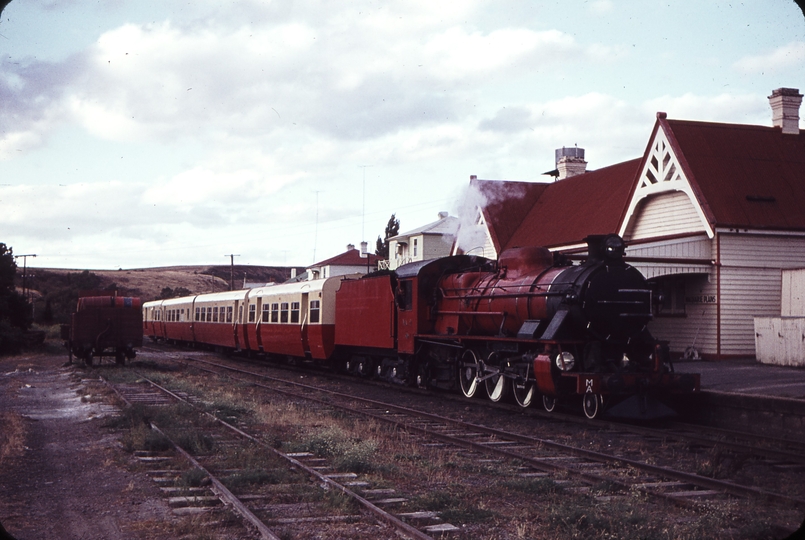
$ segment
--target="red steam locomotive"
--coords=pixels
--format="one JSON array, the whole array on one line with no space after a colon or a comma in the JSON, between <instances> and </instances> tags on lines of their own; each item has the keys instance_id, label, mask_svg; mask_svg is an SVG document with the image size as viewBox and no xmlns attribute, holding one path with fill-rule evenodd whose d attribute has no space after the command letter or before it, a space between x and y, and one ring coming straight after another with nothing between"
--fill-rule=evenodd
<instances>
[{"instance_id":1,"label":"red steam locomotive","mask_svg":"<svg viewBox=\"0 0 805 540\"><path fill-rule=\"evenodd\" d=\"M670 394L698 391L699 375L674 373L666 343L653 339L646 327L652 316L652 289L639 271L624 262L624 241L617 235L588 237L588 258L575 266L544 248L520 248L504 252L498 261L464 255L411 263L391 272L379 272L363 276L343 276L253 289L144 303L144 334L156 339L264 353L269 357L294 360L307 359L362 376L447 390L459 389L468 398L484 392L493 402L512 397L523 408L540 398L545 409L552 412L560 401L579 401L587 418L599 417L605 409L614 416L652 418L673 413L659 401Z\"/></svg>"}]
</instances>

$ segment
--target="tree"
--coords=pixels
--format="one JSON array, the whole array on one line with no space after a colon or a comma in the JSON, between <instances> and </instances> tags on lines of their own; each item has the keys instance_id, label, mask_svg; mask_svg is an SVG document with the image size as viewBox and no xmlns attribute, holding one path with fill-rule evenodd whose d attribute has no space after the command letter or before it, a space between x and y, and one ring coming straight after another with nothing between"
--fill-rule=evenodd
<instances>
[{"instance_id":1,"label":"tree","mask_svg":"<svg viewBox=\"0 0 805 540\"><path fill-rule=\"evenodd\" d=\"M13 254L13 250L0 242L0 354L13 353L18 352L22 345L24 331L30 327L31 321L31 314L30 307L24 297L15 290L14 281L16 273L16 264Z\"/></svg>"},{"instance_id":2,"label":"tree","mask_svg":"<svg viewBox=\"0 0 805 540\"><path fill-rule=\"evenodd\" d=\"M386 226L384 236L382 240L380 236L377 238L375 254L385 259L389 259L389 247L388 240L393 237L399 234L400 221L396 218L396 214L392 214Z\"/></svg>"}]
</instances>

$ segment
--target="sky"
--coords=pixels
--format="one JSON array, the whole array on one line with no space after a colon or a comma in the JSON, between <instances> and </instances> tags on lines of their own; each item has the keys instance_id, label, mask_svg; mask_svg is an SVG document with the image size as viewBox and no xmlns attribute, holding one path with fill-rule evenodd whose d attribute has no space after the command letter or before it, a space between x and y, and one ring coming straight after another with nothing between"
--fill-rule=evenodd
<instances>
[{"instance_id":1,"label":"sky","mask_svg":"<svg viewBox=\"0 0 805 540\"><path fill-rule=\"evenodd\" d=\"M805 18L793 0L734 1L506 0L315 1L13 0L2 12L0 23L0 240L19 254L38 254L28 266L82 269L228 264L232 253L236 264L305 266L338 254L365 239L372 250L393 212L403 232L435 221L440 210L458 214L471 174L486 179L549 181L556 147L577 145L585 149L588 171L642 156L659 110L676 119L772 125L767 96L779 87L805 88Z\"/></svg>"}]
</instances>

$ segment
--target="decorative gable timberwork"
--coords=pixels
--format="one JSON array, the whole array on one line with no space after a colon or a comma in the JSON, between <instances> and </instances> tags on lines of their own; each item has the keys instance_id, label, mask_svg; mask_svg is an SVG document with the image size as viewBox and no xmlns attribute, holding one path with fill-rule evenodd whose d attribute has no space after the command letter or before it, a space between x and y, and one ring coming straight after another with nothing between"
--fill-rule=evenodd
<instances>
[{"instance_id":1,"label":"decorative gable timberwork","mask_svg":"<svg viewBox=\"0 0 805 540\"><path fill-rule=\"evenodd\" d=\"M666 236L698 232L706 232L711 239L714 233L696 197L664 130L660 127L650 145L649 154L638 178L636 187L620 229L619 234L629 240Z\"/></svg>"}]
</instances>

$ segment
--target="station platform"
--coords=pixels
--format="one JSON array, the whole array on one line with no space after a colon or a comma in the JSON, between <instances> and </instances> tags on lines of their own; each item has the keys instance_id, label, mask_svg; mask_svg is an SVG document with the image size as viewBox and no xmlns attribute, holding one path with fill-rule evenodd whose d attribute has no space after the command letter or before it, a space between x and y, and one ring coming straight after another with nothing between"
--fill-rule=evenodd
<instances>
[{"instance_id":1,"label":"station platform","mask_svg":"<svg viewBox=\"0 0 805 540\"><path fill-rule=\"evenodd\" d=\"M752 358L744 360L700 361L674 361L674 368L677 372L701 374L701 389L705 391L722 392L765 397L805 400L805 368L761 364Z\"/></svg>"}]
</instances>

